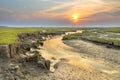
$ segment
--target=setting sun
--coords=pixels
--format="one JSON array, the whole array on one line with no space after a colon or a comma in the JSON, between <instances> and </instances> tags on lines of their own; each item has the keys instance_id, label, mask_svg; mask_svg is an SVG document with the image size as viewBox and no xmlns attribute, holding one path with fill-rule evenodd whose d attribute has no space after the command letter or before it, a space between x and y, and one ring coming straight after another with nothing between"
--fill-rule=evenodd
<instances>
[{"instance_id":1,"label":"setting sun","mask_svg":"<svg viewBox=\"0 0 120 80\"><path fill-rule=\"evenodd\" d=\"M78 21L79 17L79 15L78 14L74 14L73 13L72 18L76 23Z\"/></svg>"}]
</instances>

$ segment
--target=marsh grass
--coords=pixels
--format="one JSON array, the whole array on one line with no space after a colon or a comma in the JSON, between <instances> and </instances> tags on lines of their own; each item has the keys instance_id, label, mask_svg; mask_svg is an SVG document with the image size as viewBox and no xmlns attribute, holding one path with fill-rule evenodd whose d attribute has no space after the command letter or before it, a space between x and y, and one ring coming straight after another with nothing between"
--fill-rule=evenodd
<instances>
[{"instance_id":1,"label":"marsh grass","mask_svg":"<svg viewBox=\"0 0 120 80\"><path fill-rule=\"evenodd\" d=\"M103 29L103 31L107 32L120 33L120 28L105 28L107 29Z\"/></svg>"},{"instance_id":2,"label":"marsh grass","mask_svg":"<svg viewBox=\"0 0 120 80\"><path fill-rule=\"evenodd\" d=\"M78 29L79 28L0 28L0 44L9 44L17 41L17 34L26 33L28 33L39 32L37 31L41 32L42 30L46 30L47 33L52 32L60 32L58 33L68 31L74 31Z\"/></svg>"},{"instance_id":3,"label":"marsh grass","mask_svg":"<svg viewBox=\"0 0 120 80\"><path fill-rule=\"evenodd\" d=\"M28 32L28 33L32 32L41 31L41 29L33 28L0 28L0 44L7 44L15 42L17 39L16 35L17 37L17 34Z\"/></svg>"},{"instance_id":4,"label":"marsh grass","mask_svg":"<svg viewBox=\"0 0 120 80\"><path fill-rule=\"evenodd\" d=\"M112 44L118 46L120 46L120 35L118 35L120 31L120 28L109 28L111 29L107 28L104 28L100 29L92 29L86 30L82 33L78 33L66 35L63 37L63 40L67 40L78 39L86 39L90 41L98 42L108 44ZM103 36L106 35L108 36Z\"/></svg>"}]
</instances>

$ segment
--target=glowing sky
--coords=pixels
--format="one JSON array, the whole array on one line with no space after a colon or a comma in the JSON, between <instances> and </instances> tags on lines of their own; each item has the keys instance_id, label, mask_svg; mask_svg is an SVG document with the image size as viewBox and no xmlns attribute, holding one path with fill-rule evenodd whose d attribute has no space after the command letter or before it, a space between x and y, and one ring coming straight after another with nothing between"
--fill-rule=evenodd
<instances>
[{"instance_id":1,"label":"glowing sky","mask_svg":"<svg viewBox=\"0 0 120 80\"><path fill-rule=\"evenodd\" d=\"M112 27L118 26L119 28L120 24L120 0L0 0L0 25L17 26L102 26L100 27L109 26L114 26ZM72 15L74 14L78 14L79 20L75 23L72 19Z\"/></svg>"}]
</instances>

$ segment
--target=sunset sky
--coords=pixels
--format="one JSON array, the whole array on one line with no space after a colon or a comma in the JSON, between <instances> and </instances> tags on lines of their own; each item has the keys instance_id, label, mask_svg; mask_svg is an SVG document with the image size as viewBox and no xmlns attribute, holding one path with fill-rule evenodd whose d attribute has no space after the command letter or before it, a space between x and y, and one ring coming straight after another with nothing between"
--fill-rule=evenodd
<instances>
[{"instance_id":1,"label":"sunset sky","mask_svg":"<svg viewBox=\"0 0 120 80\"><path fill-rule=\"evenodd\" d=\"M120 0L0 0L0 26L27 26L31 27L46 26L89 26L87 27L91 26L108 27L120 27Z\"/></svg>"}]
</instances>

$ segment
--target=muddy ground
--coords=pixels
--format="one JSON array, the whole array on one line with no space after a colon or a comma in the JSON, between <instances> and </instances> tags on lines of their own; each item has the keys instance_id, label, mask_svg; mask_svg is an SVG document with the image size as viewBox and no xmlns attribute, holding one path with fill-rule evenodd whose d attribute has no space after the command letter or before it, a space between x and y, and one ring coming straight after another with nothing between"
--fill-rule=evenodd
<instances>
[{"instance_id":1,"label":"muddy ground","mask_svg":"<svg viewBox=\"0 0 120 80\"><path fill-rule=\"evenodd\" d=\"M44 42L44 46L39 50L43 57L46 59L51 61L51 66L50 70L43 69L37 66L33 63L25 63L23 66L23 63L18 65L20 65L16 73L17 74L9 74L9 70L8 72L4 72L3 71L5 67L3 66L9 67L10 63L10 62L5 60L5 61L0 60L2 64L0 66L0 80L6 80L2 77L7 77L7 75L9 75L11 76L8 76L12 78L10 79L5 79L8 80L120 80L120 75L119 71L120 67L119 62L119 50L109 49L102 46L96 45L95 44L79 40L66 41L62 41L62 36L58 36L50 39L48 39L45 41ZM17 78L12 79L13 76ZM115 52L117 54L114 56ZM111 58L108 57L111 56ZM114 59L115 61L115 62L113 61ZM111 59L113 60L108 60ZM109 54L110 52L110 56ZM4 73L5 75L3 75ZM104 54L106 55L103 55ZM16 63L18 64L17 62Z\"/></svg>"},{"instance_id":2,"label":"muddy ground","mask_svg":"<svg viewBox=\"0 0 120 80\"><path fill-rule=\"evenodd\" d=\"M106 68L108 71L104 70L102 71L109 74L116 75L118 79L119 80L120 80L120 57L119 59L120 55L120 49L116 48L107 48L106 45L97 44L89 41L79 40L66 40L68 41L63 41L66 45L71 46L73 48L75 48L70 50L80 53L81 56L83 56L83 58L90 58L92 60L97 61L95 62L103 64L107 67ZM105 69L105 67L101 66L96 65L98 64L92 64L98 67L99 68L103 68ZM110 72L109 70L110 68ZM111 70L112 69L114 70Z\"/></svg>"},{"instance_id":3,"label":"muddy ground","mask_svg":"<svg viewBox=\"0 0 120 80\"><path fill-rule=\"evenodd\" d=\"M110 63L108 66L106 63L107 62L109 62L105 60L105 61L101 59L96 59L96 57L90 57L87 52L85 55L83 52L79 51L76 50L80 50L79 46L83 47L81 49L84 49L86 51L85 49L89 49L85 47L87 47L87 44L85 46L84 44L84 40L82 44L80 41L80 43L75 40L76 41L64 41L64 44L62 40L62 38L61 36L45 41L44 43L44 47L42 51L41 49L41 52L45 58L50 59L55 58L55 60L53 60L53 63L56 63L60 61L65 64L65 66L63 65L59 65L55 72L54 71L55 76L58 76L59 73L61 75L59 75L58 79L63 80L119 80L120 78L119 69L118 71L119 67L118 69L119 64L118 63L117 68L113 67L113 64L111 67ZM92 52L93 52L97 49L99 49L99 47L99 45L98 45L94 46L94 44L89 42L87 43L92 45L90 46L95 48L94 49L94 50L93 49ZM75 46L72 45L74 45L77 44L77 49ZM96 48L97 46L98 46L98 48ZM118 51L116 50L115 50L116 52ZM67 75L70 74L72 75ZM98 50L97 52L99 52ZM95 53L92 53L94 54L95 54ZM118 57L117 59L119 59ZM71 43L72 42L74 43ZM81 45L78 45L79 44ZM101 49L102 51L102 48ZM119 51L118 52L119 54ZM58 72L59 71L61 72ZM62 78L59 78L60 77Z\"/></svg>"}]
</instances>

